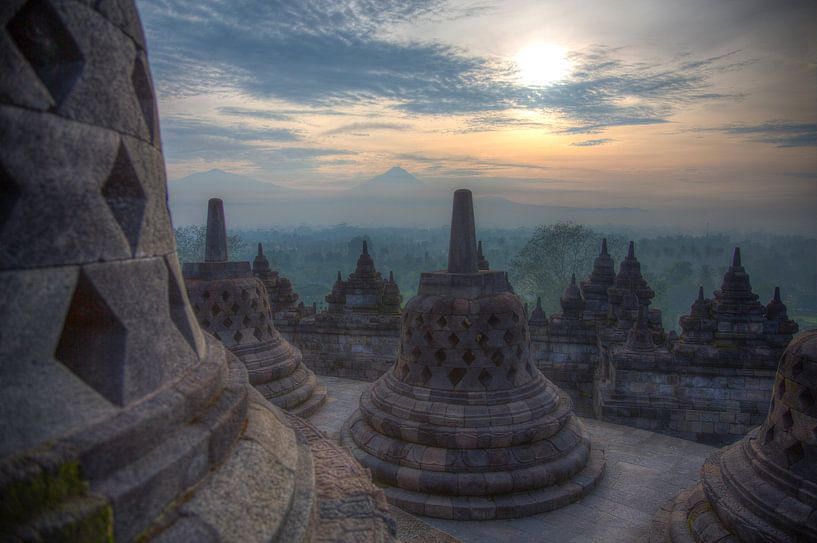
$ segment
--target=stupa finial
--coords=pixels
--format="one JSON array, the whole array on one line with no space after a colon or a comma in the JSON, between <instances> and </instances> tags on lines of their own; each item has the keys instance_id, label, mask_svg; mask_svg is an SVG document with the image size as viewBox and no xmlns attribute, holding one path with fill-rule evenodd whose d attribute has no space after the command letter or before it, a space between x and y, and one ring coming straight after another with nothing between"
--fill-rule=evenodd
<instances>
[{"instance_id":1,"label":"stupa finial","mask_svg":"<svg viewBox=\"0 0 817 543\"><path fill-rule=\"evenodd\" d=\"M226 262L228 258L226 229L226 225L222 200L217 198L211 198L208 203L206 235L205 262Z\"/></svg>"},{"instance_id":2,"label":"stupa finial","mask_svg":"<svg viewBox=\"0 0 817 543\"><path fill-rule=\"evenodd\" d=\"M635 241L630 241L628 247L628 251L627 258L630 259L635 259L634 242Z\"/></svg>"},{"instance_id":3,"label":"stupa finial","mask_svg":"<svg viewBox=\"0 0 817 543\"><path fill-rule=\"evenodd\" d=\"M601 253L599 253L603 256L609 256L607 244L607 239L603 237L602 242L601 249Z\"/></svg>"},{"instance_id":4,"label":"stupa finial","mask_svg":"<svg viewBox=\"0 0 817 543\"><path fill-rule=\"evenodd\" d=\"M732 267L737 268L737 267L741 267L741 258L740 247L735 247L734 249L732 263Z\"/></svg>"},{"instance_id":5,"label":"stupa finial","mask_svg":"<svg viewBox=\"0 0 817 543\"><path fill-rule=\"evenodd\" d=\"M458 189L454 194L450 235L448 265L448 273L478 273L478 265L477 248L472 194L470 190L464 189Z\"/></svg>"}]
</instances>

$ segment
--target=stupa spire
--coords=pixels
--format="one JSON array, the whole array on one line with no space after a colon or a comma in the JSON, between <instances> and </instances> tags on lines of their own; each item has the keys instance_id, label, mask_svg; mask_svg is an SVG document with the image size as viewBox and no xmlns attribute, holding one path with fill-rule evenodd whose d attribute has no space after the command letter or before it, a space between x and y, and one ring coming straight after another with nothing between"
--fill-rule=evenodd
<instances>
[{"instance_id":1,"label":"stupa spire","mask_svg":"<svg viewBox=\"0 0 817 543\"><path fill-rule=\"evenodd\" d=\"M364 255L368 255L368 244L366 240L363 240L362 250L362 254Z\"/></svg>"},{"instance_id":2,"label":"stupa spire","mask_svg":"<svg viewBox=\"0 0 817 543\"><path fill-rule=\"evenodd\" d=\"M223 205L223 201L217 198L212 198L208 202L207 224L206 233L205 262L226 262L228 258L226 227Z\"/></svg>"},{"instance_id":3,"label":"stupa spire","mask_svg":"<svg viewBox=\"0 0 817 543\"><path fill-rule=\"evenodd\" d=\"M731 266L734 268L738 268L742 266L741 262L741 258L740 247L735 247L734 250L733 255L732 262Z\"/></svg>"},{"instance_id":4,"label":"stupa spire","mask_svg":"<svg viewBox=\"0 0 817 543\"><path fill-rule=\"evenodd\" d=\"M464 189L458 189L454 194L450 235L448 265L447 272L452 273L477 273L478 267L477 248L472 194L470 190Z\"/></svg>"},{"instance_id":5,"label":"stupa spire","mask_svg":"<svg viewBox=\"0 0 817 543\"><path fill-rule=\"evenodd\" d=\"M604 238L602 240L601 251L600 255L603 256L609 256L607 244L607 240L608 239Z\"/></svg>"},{"instance_id":6,"label":"stupa spire","mask_svg":"<svg viewBox=\"0 0 817 543\"><path fill-rule=\"evenodd\" d=\"M627 258L630 259L635 259L634 245L634 241L630 241L628 247L628 251Z\"/></svg>"}]
</instances>

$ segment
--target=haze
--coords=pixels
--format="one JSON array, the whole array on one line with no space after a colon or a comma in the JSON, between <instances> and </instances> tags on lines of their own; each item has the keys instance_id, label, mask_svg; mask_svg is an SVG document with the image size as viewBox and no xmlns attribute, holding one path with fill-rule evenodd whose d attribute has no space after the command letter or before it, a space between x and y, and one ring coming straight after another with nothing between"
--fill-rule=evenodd
<instances>
[{"instance_id":1,"label":"haze","mask_svg":"<svg viewBox=\"0 0 817 543\"><path fill-rule=\"evenodd\" d=\"M139 5L151 49L150 56L160 100L163 142L170 180L216 169L292 190L265 192L264 198L235 177L223 176L226 206L245 206L230 221L237 226L346 222L365 224L445 223L445 211L423 213L431 196L459 187L470 187L503 226L553 222L559 218L693 230L706 228L813 233L817 223L817 3L757 1L613 2L536 1L476 2L419 0L399 3L299 1L263 2L140 0ZM192 210L211 188L197 177L169 184L175 224L203 222ZM351 189L397 165L420 180L374 199L376 192ZM390 211L402 201L405 214ZM181 182L198 188L178 191Z\"/></svg>"}]
</instances>

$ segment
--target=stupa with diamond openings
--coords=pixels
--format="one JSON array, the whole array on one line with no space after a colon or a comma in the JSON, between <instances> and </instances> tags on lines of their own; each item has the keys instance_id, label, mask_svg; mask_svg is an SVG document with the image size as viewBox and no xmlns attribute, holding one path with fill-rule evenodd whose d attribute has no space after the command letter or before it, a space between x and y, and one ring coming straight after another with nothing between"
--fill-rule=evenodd
<instances>
[{"instance_id":1,"label":"stupa with diamond openings","mask_svg":"<svg viewBox=\"0 0 817 543\"><path fill-rule=\"evenodd\" d=\"M571 399L542 375L531 361L528 326L520 299L511 293L504 271L479 271L471 191L457 190L454 199L447 271L422 273L417 295L409 301L404 311L400 346L395 365L362 396L359 407L342 429L342 441L385 488L390 502L412 513L455 519L490 519L518 517L555 509L581 498L592 490L604 473L604 452L593 447L580 421L574 416Z\"/></svg>"},{"instance_id":2,"label":"stupa with diamond openings","mask_svg":"<svg viewBox=\"0 0 817 543\"><path fill-rule=\"evenodd\" d=\"M350 456L308 424L275 408L248 384L245 366L213 337L201 332L185 292L166 204L166 183L157 112L142 30L133 1L68 2L45 0L8 0L0 8L0 540L27 541L303 541L394 540L384 498Z\"/></svg>"},{"instance_id":3,"label":"stupa with diamond openings","mask_svg":"<svg viewBox=\"0 0 817 543\"><path fill-rule=\"evenodd\" d=\"M205 261L200 263L184 263L183 276L194 313L202 329L214 335L246 365L251 383L272 403L299 416L307 416L319 409L326 399L326 389L318 385L314 373L304 365L301 351L284 339L275 327L265 286L260 279L253 275L248 261L229 261L223 203L220 199L210 199L208 207Z\"/></svg>"}]
</instances>

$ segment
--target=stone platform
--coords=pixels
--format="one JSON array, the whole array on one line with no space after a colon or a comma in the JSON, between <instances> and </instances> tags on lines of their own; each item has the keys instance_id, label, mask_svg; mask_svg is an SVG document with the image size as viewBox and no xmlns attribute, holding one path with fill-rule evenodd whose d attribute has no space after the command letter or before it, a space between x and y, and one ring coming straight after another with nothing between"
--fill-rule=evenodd
<instances>
[{"instance_id":1,"label":"stone platform","mask_svg":"<svg viewBox=\"0 0 817 543\"><path fill-rule=\"evenodd\" d=\"M435 528L466 542L511 541L515 542L605 543L637 541L648 533L653 515L681 490L697 483L700 468L713 447L647 431L587 418L581 418L594 443L606 451L607 473L593 493L577 502L554 511L520 519L484 521L454 521L424 517L414 517L428 528L425 533ZM358 407L360 394L371 387L371 383L326 376L321 376L320 381L329 390L329 399L325 408L309 419L310 423L337 441L342 423ZM401 513L397 516L399 537L403 526L410 524L412 517ZM417 536L411 541L435 541L432 537ZM413 525L414 533L423 533L423 528Z\"/></svg>"}]
</instances>

